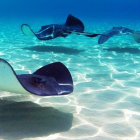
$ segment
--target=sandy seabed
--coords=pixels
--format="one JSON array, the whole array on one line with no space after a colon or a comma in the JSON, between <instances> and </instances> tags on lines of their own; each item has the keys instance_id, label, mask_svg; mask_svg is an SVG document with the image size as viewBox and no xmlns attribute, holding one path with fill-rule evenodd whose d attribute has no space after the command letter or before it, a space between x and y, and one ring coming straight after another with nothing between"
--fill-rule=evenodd
<instances>
[{"instance_id":1,"label":"sandy seabed","mask_svg":"<svg viewBox=\"0 0 140 140\"><path fill-rule=\"evenodd\" d=\"M71 35L66 38L59 38L48 41L40 41L35 38L29 38L23 35L20 29L21 22L8 25L3 22L0 27L0 57L8 61L13 67L17 74L32 73L40 67L50 63L59 61L66 65L70 71L72 75L74 83L74 92L65 96L46 97L28 96L20 95L3 91L0 92L0 139L4 140L82 140L140 140L140 62L140 54L139 45L129 36L121 36L112 38L102 45L97 45L98 38L88 38L83 36ZM113 24L102 23L102 24L91 24L85 23L86 31L93 32L97 32L101 33L112 28ZM136 30L140 28L138 24L133 23L131 24L122 24L126 27ZM41 23L36 23L34 26L40 27Z\"/></svg>"}]
</instances>

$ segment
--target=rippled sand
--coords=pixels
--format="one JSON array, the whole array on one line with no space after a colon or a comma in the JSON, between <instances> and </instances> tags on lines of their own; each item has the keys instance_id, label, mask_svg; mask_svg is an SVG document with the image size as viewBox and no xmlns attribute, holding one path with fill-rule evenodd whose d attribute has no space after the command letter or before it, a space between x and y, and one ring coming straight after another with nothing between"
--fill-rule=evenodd
<instances>
[{"instance_id":1,"label":"rippled sand","mask_svg":"<svg viewBox=\"0 0 140 140\"><path fill-rule=\"evenodd\" d=\"M98 37L94 38L89 38L81 36L72 35L64 39L63 38L59 38L49 41L45 41L41 42L34 38L25 37L20 30L20 24L23 22L14 23L9 25L7 24L1 23L0 30L0 57L8 61L16 71L17 74L27 73L31 73L42 66L50 63L59 61L65 64L69 69L72 75L74 83L74 92L66 96L52 97L23 96L12 93L1 91L0 98L0 136L1 140L56 140L54 139L61 140L140 140L140 62L140 54L139 45L129 36L114 37L104 44L99 46L97 43ZM86 31L103 33L102 32L112 28L113 24L108 24L104 23L100 24L95 23L90 25L86 23ZM122 24L126 27L139 30L140 26L137 24L131 23L133 24ZM39 22L36 26L42 26Z\"/></svg>"}]
</instances>

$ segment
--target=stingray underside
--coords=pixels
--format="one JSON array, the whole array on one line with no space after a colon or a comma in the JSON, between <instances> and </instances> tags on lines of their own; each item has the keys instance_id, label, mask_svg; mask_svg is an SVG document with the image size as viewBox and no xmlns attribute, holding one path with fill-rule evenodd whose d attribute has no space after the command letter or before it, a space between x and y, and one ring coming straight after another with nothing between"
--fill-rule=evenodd
<instances>
[{"instance_id":1,"label":"stingray underside","mask_svg":"<svg viewBox=\"0 0 140 140\"><path fill-rule=\"evenodd\" d=\"M140 31L137 31L132 34L131 35L137 43L140 43Z\"/></svg>"},{"instance_id":2,"label":"stingray underside","mask_svg":"<svg viewBox=\"0 0 140 140\"><path fill-rule=\"evenodd\" d=\"M28 24L22 24L21 27L21 29L24 35L29 36L36 36L34 32L32 30Z\"/></svg>"},{"instance_id":3,"label":"stingray underside","mask_svg":"<svg viewBox=\"0 0 140 140\"><path fill-rule=\"evenodd\" d=\"M68 69L62 63L58 62L53 63L45 66L39 69L35 72L32 74L25 74L17 75L14 70L8 62L2 59L0 59L0 90L3 91L7 91L20 94L28 94L26 95L32 94L42 96L43 96L64 95L73 92L73 83L71 75Z\"/></svg>"}]
</instances>

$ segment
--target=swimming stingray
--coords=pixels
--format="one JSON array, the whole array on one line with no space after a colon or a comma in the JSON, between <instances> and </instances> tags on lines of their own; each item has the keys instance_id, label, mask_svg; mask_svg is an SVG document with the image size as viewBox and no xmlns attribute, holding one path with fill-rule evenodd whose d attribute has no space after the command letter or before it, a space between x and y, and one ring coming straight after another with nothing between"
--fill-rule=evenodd
<instances>
[{"instance_id":1,"label":"swimming stingray","mask_svg":"<svg viewBox=\"0 0 140 140\"><path fill-rule=\"evenodd\" d=\"M22 24L21 29L24 35L25 34L27 36L34 36L38 38L40 40L48 40L53 39L59 37L64 37L64 38L71 34L72 33L79 35L84 35L88 37L95 37L101 34L96 34L85 32L84 31L84 25L79 19L75 17L70 14L69 14L65 23L66 24L53 24L42 26L40 30L38 32L34 32L30 27L30 26L26 24Z\"/></svg>"},{"instance_id":2,"label":"swimming stingray","mask_svg":"<svg viewBox=\"0 0 140 140\"><path fill-rule=\"evenodd\" d=\"M26 95L33 94L41 96L47 96L60 95L71 94L69 93L73 92L73 81L70 73L66 66L59 62L57 62L44 66L41 68L37 70L32 74L25 74L17 75L11 66L8 62L2 59L0 59L0 90L3 91L7 91Z\"/></svg>"},{"instance_id":3,"label":"swimming stingray","mask_svg":"<svg viewBox=\"0 0 140 140\"><path fill-rule=\"evenodd\" d=\"M113 27L112 29L104 33L100 36L98 40L98 44L102 44L106 42L109 38L114 36L117 35L131 35L137 43L140 43L140 31L135 31L131 29L123 27Z\"/></svg>"}]
</instances>

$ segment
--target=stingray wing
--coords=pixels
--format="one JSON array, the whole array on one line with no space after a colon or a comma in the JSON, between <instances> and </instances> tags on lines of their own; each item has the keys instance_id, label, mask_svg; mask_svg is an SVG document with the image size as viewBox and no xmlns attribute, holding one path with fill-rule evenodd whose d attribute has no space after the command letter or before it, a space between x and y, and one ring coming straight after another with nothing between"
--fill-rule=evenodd
<instances>
[{"instance_id":1,"label":"stingray wing","mask_svg":"<svg viewBox=\"0 0 140 140\"><path fill-rule=\"evenodd\" d=\"M22 24L21 27L21 29L24 35L29 36L35 36L35 34L32 30L28 24Z\"/></svg>"},{"instance_id":2,"label":"stingray wing","mask_svg":"<svg viewBox=\"0 0 140 140\"><path fill-rule=\"evenodd\" d=\"M0 59L0 90L7 91L15 93L27 94L31 94L26 90L25 90L23 86L21 85L17 77L15 72L11 66L8 62L2 59Z\"/></svg>"},{"instance_id":3,"label":"stingray wing","mask_svg":"<svg viewBox=\"0 0 140 140\"><path fill-rule=\"evenodd\" d=\"M137 31L132 34L131 35L137 43L140 43L140 31Z\"/></svg>"},{"instance_id":4,"label":"stingray wing","mask_svg":"<svg viewBox=\"0 0 140 140\"><path fill-rule=\"evenodd\" d=\"M70 27L70 31L72 31L83 32L84 30L84 23L83 25L82 21L70 14L69 14L66 21L65 25Z\"/></svg>"},{"instance_id":5,"label":"stingray wing","mask_svg":"<svg viewBox=\"0 0 140 140\"><path fill-rule=\"evenodd\" d=\"M33 74L27 74L17 75L11 66L8 62L2 59L0 59L0 90L7 91L20 94L25 94L29 95L30 93L36 95L43 96L62 95L71 93L73 90L73 84L71 75L67 68L61 63L59 62L50 64L43 67L38 70ZM51 73L53 74L47 75L46 72L50 71L51 68ZM60 71L58 71L62 73L58 73L57 74L57 70L60 69ZM52 69L53 68L57 68L56 69ZM59 76L56 75L60 74L59 75ZM59 68L56 67L61 67ZM62 75L62 79L61 77Z\"/></svg>"},{"instance_id":6,"label":"stingray wing","mask_svg":"<svg viewBox=\"0 0 140 140\"><path fill-rule=\"evenodd\" d=\"M114 27L114 28L104 33L100 36L98 40L98 44L103 44L104 43L110 38L116 35L120 35L120 28L118 28Z\"/></svg>"},{"instance_id":7,"label":"stingray wing","mask_svg":"<svg viewBox=\"0 0 140 140\"><path fill-rule=\"evenodd\" d=\"M134 34L136 35L132 34L134 33L134 31L128 28L122 27L113 27L112 29L104 33L99 37L98 44L103 44L104 43L110 38L116 35L132 35L133 36L134 35L135 36L134 39L138 37L135 37L138 35Z\"/></svg>"},{"instance_id":8,"label":"stingray wing","mask_svg":"<svg viewBox=\"0 0 140 140\"><path fill-rule=\"evenodd\" d=\"M34 36L38 38L40 40L49 40L54 38L60 35L57 35L57 32L54 32L54 29L55 25L50 25L42 26L40 30L37 32L33 32L33 31L30 27L30 26L26 24L22 24L21 29L24 35L29 36Z\"/></svg>"}]
</instances>

